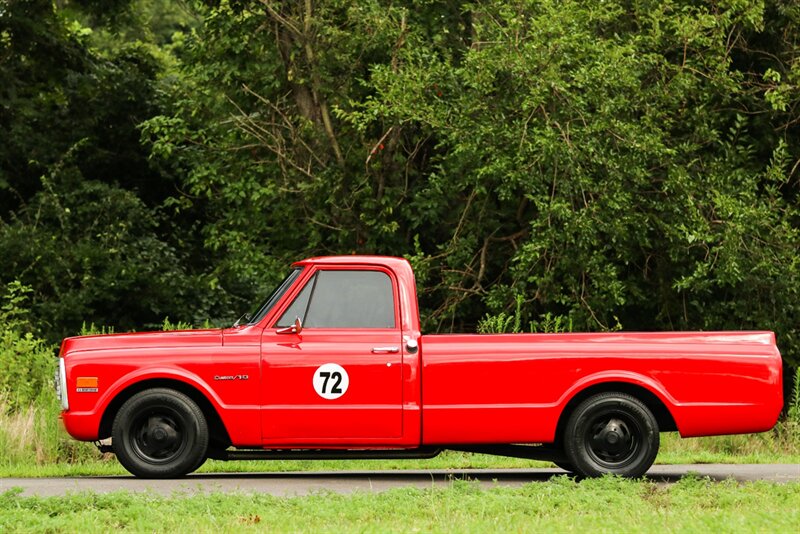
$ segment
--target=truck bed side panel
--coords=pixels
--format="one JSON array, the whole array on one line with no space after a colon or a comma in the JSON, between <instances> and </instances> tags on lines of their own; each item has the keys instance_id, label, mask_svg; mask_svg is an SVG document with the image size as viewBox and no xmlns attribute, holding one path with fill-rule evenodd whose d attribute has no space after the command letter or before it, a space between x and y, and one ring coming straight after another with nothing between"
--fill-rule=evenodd
<instances>
[{"instance_id":1,"label":"truck bed side panel","mask_svg":"<svg viewBox=\"0 0 800 534\"><path fill-rule=\"evenodd\" d=\"M435 335L422 337L423 444L484 443L548 443L554 440L559 417L571 398L586 388L606 382L626 382L648 389L666 405L683 437L764 431L774 426L782 405L780 357L771 332L749 333L544 334L516 335Z\"/></svg>"}]
</instances>

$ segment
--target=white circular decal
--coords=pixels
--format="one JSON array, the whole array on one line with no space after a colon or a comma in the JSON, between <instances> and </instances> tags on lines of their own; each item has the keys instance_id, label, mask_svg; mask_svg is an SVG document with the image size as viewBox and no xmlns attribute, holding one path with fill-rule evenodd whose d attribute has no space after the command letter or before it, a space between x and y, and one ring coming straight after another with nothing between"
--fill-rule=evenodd
<instances>
[{"instance_id":1,"label":"white circular decal","mask_svg":"<svg viewBox=\"0 0 800 534\"><path fill-rule=\"evenodd\" d=\"M333 363L327 363L317 368L314 374L313 381L314 388L318 395L329 400L340 398L347 390L349 385L349 377L344 368L337 364Z\"/></svg>"}]
</instances>

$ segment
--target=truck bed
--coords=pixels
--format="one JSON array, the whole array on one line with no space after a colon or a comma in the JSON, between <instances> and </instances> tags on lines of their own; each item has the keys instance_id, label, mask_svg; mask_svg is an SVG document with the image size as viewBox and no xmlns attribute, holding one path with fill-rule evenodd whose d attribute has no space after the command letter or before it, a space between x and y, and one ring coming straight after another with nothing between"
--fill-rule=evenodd
<instances>
[{"instance_id":1,"label":"truck bed","mask_svg":"<svg viewBox=\"0 0 800 534\"><path fill-rule=\"evenodd\" d=\"M656 333L493 334L487 335L426 335L421 338L422 372L423 440L425 444L446 444L455 440L477 444L502 441L509 443L549 443L555 439L559 416L580 391L582 398L591 393L614 387L646 392L663 404L669 414L662 414L662 425L673 426L685 437L765 431L774 426L783 404L780 356L772 332L662 332Z\"/></svg>"}]
</instances>

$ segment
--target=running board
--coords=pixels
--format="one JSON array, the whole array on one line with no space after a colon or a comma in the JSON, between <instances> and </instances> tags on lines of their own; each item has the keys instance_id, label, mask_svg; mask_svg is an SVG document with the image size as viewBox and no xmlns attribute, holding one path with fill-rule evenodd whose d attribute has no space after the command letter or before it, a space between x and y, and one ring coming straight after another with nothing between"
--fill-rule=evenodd
<instances>
[{"instance_id":1,"label":"running board","mask_svg":"<svg viewBox=\"0 0 800 534\"><path fill-rule=\"evenodd\" d=\"M226 461L237 460L327 460L350 459L428 459L436 456L443 450L439 448L422 447L414 449L349 449L345 450L329 449L238 449L218 451L209 450L208 458Z\"/></svg>"},{"instance_id":2,"label":"running board","mask_svg":"<svg viewBox=\"0 0 800 534\"><path fill-rule=\"evenodd\" d=\"M547 461L567 461L566 456L562 450L541 445L520 445L508 444L506 445L496 445L474 446L470 447L460 446L447 447L448 449L457 451L511 457Z\"/></svg>"}]
</instances>

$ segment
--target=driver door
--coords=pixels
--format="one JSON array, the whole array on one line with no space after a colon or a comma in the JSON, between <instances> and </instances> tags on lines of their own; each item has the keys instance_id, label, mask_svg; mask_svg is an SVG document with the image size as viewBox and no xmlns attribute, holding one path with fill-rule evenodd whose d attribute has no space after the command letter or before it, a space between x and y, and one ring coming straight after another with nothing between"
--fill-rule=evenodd
<instances>
[{"instance_id":1,"label":"driver door","mask_svg":"<svg viewBox=\"0 0 800 534\"><path fill-rule=\"evenodd\" d=\"M262 389L262 434L264 443L270 445L353 445L385 442L402 438L402 347L397 304L397 284L391 272L379 268L326 266L315 270L275 324L263 331L261 349ZM297 317L303 326L299 332L288 332Z\"/></svg>"}]
</instances>

